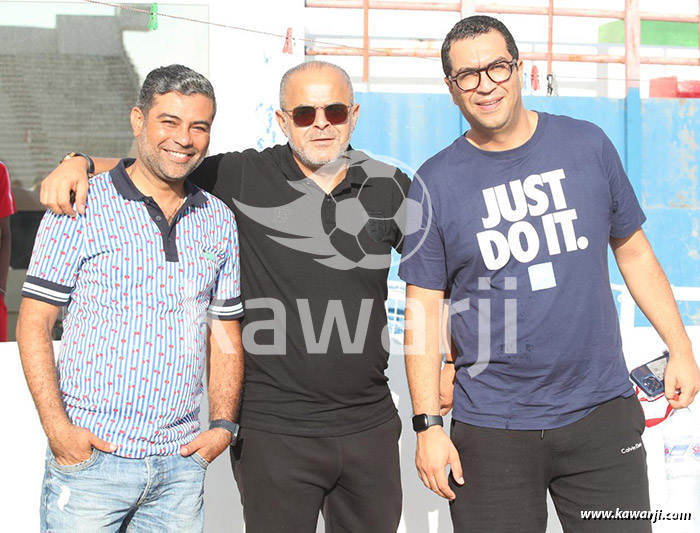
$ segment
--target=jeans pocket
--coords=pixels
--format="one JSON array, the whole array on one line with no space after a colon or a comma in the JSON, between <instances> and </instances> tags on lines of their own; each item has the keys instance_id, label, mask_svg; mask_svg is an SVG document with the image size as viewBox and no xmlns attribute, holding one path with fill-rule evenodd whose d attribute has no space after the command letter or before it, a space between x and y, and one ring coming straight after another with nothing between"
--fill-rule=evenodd
<instances>
[{"instance_id":1,"label":"jeans pocket","mask_svg":"<svg viewBox=\"0 0 700 533\"><path fill-rule=\"evenodd\" d=\"M205 459L197 452L194 452L190 457L200 466L204 469L206 470L210 463Z\"/></svg>"},{"instance_id":2,"label":"jeans pocket","mask_svg":"<svg viewBox=\"0 0 700 533\"><path fill-rule=\"evenodd\" d=\"M50 467L57 471L64 473L77 473L85 470L95 464L98 459L101 452L93 447L90 457L84 461L71 465L62 465L57 463L53 455L51 456Z\"/></svg>"}]
</instances>

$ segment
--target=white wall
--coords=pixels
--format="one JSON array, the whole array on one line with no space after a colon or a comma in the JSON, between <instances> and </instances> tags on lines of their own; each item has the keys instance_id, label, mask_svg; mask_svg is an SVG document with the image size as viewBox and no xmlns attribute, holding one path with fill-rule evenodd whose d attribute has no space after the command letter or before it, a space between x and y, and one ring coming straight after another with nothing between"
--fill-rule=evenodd
<instances>
[{"instance_id":1,"label":"white wall","mask_svg":"<svg viewBox=\"0 0 700 533\"><path fill-rule=\"evenodd\" d=\"M209 27L207 43L205 27L190 23L184 26L161 18L159 31L126 38L128 50L135 50L133 59L138 71L148 71L148 65L181 61L209 75L218 93L219 109L211 145L211 153L273 144L284 140L272 120L271 108L276 107L279 78L285 70L303 60L303 42L296 43L293 55L282 54L284 39L213 27ZM37 529L39 493L46 443L22 375L15 343L0 344L0 383L1 399L8 417L0 444L0 456L5 459L0 499L4 527L11 531L32 531ZM408 533L451 532L446 503L422 486L416 475L413 460L415 437L408 424L411 416L402 358L392 355L388 375L404 424L401 446L406 513L400 531ZM218 0L187 0L158 5L162 13L167 13L169 5L198 5L197 15L207 6L209 21L285 35L287 27L292 27L294 36L303 36L308 29L319 31L329 23L304 10L304 0L268 0L257 2ZM227 456L213 463L207 477L207 532L242 531L241 511ZM642 328L632 328L630 322L623 320L625 347L630 368L653 358L659 352L658 341L654 334ZM645 433L645 443L648 448L653 507L662 506L665 498L665 478L663 472L663 449L659 428ZM387 34L395 28L401 28L400 35L418 32L415 26L432 38L440 39L458 17L428 23L405 14L395 14L378 33ZM50 25L38 16L45 4L26 2L0 3L0 8L14 9L21 4L32 9L27 19ZM688 0L664 1L664 10L696 13L697 4ZM353 22L358 16L342 9L342 31L360 32L362 28ZM46 4L93 12L101 7L47 0ZM441 76L434 62L417 60L409 65L427 69L431 76ZM358 77L361 70L356 60L347 60L352 77ZM550 533L561 531L550 506ZM11 23L11 11L0 11L1 24ZM621 9L622 1L610 6L608 1L600 0L601 8ZM389 73L398 68L379 61L379 67ZM693 331L697 354L700 349L700 331ZM513 27L517 39L524 34L526 27ZM566 8L589 3L568 1ZM659 9L658 1L652 6L641 6L646 10ZM547 35L539 31L539 41ZM188 33L177 39L178 32ZM439 78L436 85L443 91Z\"/></svg>"},{"instance_id":2,"label":"white wall","mask_svg":"<svg viewBox=\"0 0 700 533\"><path fill-rule=\"evenodd\" d=\"M1 343L0 348L0 400L6 408L5 432L0 440L0 457L6 458L3 467L3 482L0 486L0 510L3 515L3 524L11 531L32 531L37 529L39 497L43 472L46 441L22 374L16 343ZM396 354L398 349L391 352L388 373L390 386L404 426L400 443L402 475L404 494L404 514L398 533L447 533L452 531L447 504L434 494L423 487L416 474L413 459L415 447L415 435L410 427L411 409L402 356ZM209 467L206 483L206 532L211 533L243 532L242 512L228 456L224 454ZM661 341L651 328L634 326L634 304L624 287L613 286L614 290L621 303L621 322L624 346L628 367L632 368L655 358L663 348ZM646 430L643 440L647 449L652 509L663 508L666 498L666 486L664 466L663 425ZM700 301L700 288L674 288L678 300ZM561 529L550 501L548 533L561 533ZM696 358L700 353L700 326L687 328L694 343ZM206 419L206 405L201 412ZM699 410L695 414L700 425Z\"/></svg>"},{"instance_id":3,"label":"white wall","mask_svg":"<svg viewBox=\"0 0 700 533\"><path fill-rule=\"evenodd\" d=\"M125 31L124 44L141 78L154 67L179 61L209 76L217 91L220 109L211 145L212 153L275 143L283 139L268 111L276 106L279 79L286 69L304 60L304 41L296 40L293 55L282 54L284 39L278 36L262 35L244 30L255 30L283 36L290 26L295 37L356 46L362 46L362 10L305 8L303 0L262 0L255 2L239 0L173 0L159 4L159 12L229 26L221 27L160 17L158 31ZM321 56L346 68L353 79L357 90L411 92L445 92L440 63L437 59L374 57L370 59L370 84L361 83L362 57ZM446 33L460 19L457 12L370 10L370 47L423 46L438 50ZM561 95L624 97L624 66L581 63L555 63ZM108 15L115 12L113 8L80 2L18 0L13 2L0 2L0 24L53 27L56 13ZM624 54L624 46L596 45L598 28L610 19L556 17L554 23L555 52L591 54L601 53ZM496 15L508 25L522 50L546 51L547 21L546 16ZM649 78L676 75L681 79L700 79L698 67L642 65L642 96L647 95ZM641 11L697 15L697 0L640 0ZM555 7L624 10L624 0L557 0ZM642 54L698 57L696 49L667 49L644 47ZM545 94L546 62L538 61L542 89L536 94ZM532 6L532 0L502 0L494 4ZM126 1L120 3L143 8L149 4ZM530 72L533 62L526 61L525 72ZM547 2L536 2L539 7L546 7Z\"/></svg>"}]
</instances>

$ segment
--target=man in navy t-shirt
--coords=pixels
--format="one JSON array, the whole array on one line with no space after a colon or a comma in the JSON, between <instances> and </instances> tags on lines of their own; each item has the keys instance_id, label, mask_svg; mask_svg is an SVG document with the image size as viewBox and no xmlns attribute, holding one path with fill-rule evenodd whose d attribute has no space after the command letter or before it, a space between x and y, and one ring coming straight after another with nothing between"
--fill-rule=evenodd
<instances>
[{"instance_id":1,"label":"man in navy t-shirt","mask_svg":"<svg viewBox=\"0 0 700 533\"><path fill-rule=\"evenodd\" d=\"M549 489L565 530L650 531L650 522L631 521L585 522L582 510L649 510L645 449L640 440L646 422L629 380L623 355L617 314L609 284L607 249L609 243L626 283L637 303L667 344L671 355L666 372L666 395L674 409L689 405L699 388L700 375L668 282L641 228L645 218L613 144L598 127L590 123L524 109L521 97L522 65L515 42L505 26L492 17L476 16L461 20L446 37L442 50L443 66L451 96L472 128L420 168L408 196L424 205L423 223L428 229L424 238L407 236L400 275L407 283L406 363L418 435L416 464L424 485L449 500L455 531L545 531L547 519L546 494ZM440 427L440 311L448 293L451 334L457 353L454 367L447 365L446 373L455 372L453 422L450 439ZM452 470L449 481L444 469L448 463Z\"/></svg>"}]
</instances>

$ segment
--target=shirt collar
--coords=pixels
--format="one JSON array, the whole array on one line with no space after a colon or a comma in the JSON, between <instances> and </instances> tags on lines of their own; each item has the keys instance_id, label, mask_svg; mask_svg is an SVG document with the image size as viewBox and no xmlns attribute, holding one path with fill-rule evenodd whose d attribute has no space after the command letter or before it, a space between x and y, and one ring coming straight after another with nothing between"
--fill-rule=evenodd
<instances>
[{"instance_id":1,"label":"shirt collar","mask_svg":"<svg viewBox=\"0 0 700 533\"><path fill-rule=\"evenodd\" d=\"M130 166L135 162L135 158L123 158L109 173L115 188L119 194L127 200L141 201L143 202L151 198L142 193L134 184L131 178L125 169ZM208 201L205 195L201 189L186 179L184 184L185 186L186 198L185 203L190 205L199 206L203 205Z\"/></svg>"},{"instance_id":2,"label":"shirt collar","mask_svg":"<svg viewBox=\"0 0 700 533\"><path fill-rule=\"evenodd\" d=\"M308 178L302 171L294 157L290 144L287 143L282 163L282 170L288 180L293 181L299 181ZM338 184L334 190L336 193L350 188L353 186L360 186L366 181L367 177L366 173L359 164L352 164L348 170L344 179ZM361 151L355 151L350 144L346 152L354 151L353 161L360 162L370 158Z\"/></svg>"}]
</instances>

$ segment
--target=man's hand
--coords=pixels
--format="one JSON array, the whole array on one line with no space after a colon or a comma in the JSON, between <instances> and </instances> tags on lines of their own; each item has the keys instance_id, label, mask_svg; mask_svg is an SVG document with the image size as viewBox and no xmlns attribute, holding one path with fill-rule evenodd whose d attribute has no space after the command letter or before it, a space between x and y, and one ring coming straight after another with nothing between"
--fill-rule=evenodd
<instances>
[{"instance_id":1,"label":"man's hand","mask_svg":"<svg viewBox=\"0 0 700 533\"><path fill-rule=\"evenodd\" d=\"M232 436L228 430L221 428L215 428L203 432L192 441L185 446L181 447L180 452L182 456L189 456L196 452L205 460L210 463L217 457L230 445Z\"/></svg>"},{"instance_id":2,"label":"man's hand","mask_svg":"<svg viewBox=\"0 0 700 533\"><path fill-rule=\"evenodd\" d=\"M665 391L665 396L672 408L677 409L688 407L693 401L700 388L700 371L691 350L686 353L680 354L671 353L664 375Z\"/></svg>"},{"instance_id":3,"label":"man's hand","mask_svg":"<svg viewBox=\"0 0 700 533\"><path fill-rule=\"evenodd\" d=\"M92 447L106 453L111 453L116 450L117 446L99 438L87 429L69 423L51 434L49 438L49 444L55 459L59 465L74 465L80 463L89 459L92 453Z\"/></svg>"},{"instance_id":4,"label":"man's hand","mask_svg":"<svg viewBox=\"0 0 700 533\"><path fill-rule=\"evenodd\" d=\"M440 415L444 416L452 409L453 403L454 382L456 373L455 371L454 364L445 364L441 371L440 378L439 398L440 400Z\"/></svg>"},{"instance_id":5,"label":"man's hand","mask_svg":"<svg viewBox=\"0 0 700 533\"><path fill-rule=\"evenodd\" d=\"M700 387L700 373L692 351L691 343L686 332L670 285L641 227L630 236L623 238L611 238L610 243L617 262L626 284L636 303L653 326L669 349L670 357L665 372L665 396L674 409L686 407L692 402Z\"/></svg>"},{"instance_id":6,"label":"man's hand","mask_svg":"<svg viewBox=\"0 0 700 533\"><path fill-rule=\"evenodd\" d=\"M40 203L58 215L66 214L72 217L76 217L76 212L82 215L85 211L88 186L88 162L82 157L76 156L59 164L42 182L40 192ZM71 192L75 192L75 206L71 205Z\"/></svg>"},{"instance_id":7,"label":"man's hand","mask_svg":"<svg viewBox=\"0 0 700 533\"><path fill-rule=\"evenodd\" d=\"M446 471L446 466L450 464L453 477L460 486L464 484L462 468L458 453L454 445L441 427L433 426L417 434L416 465L419 475L425 486L440 496L451 501L455 499L456 495L449 487Z\"/></svg>"}]
</instances>

